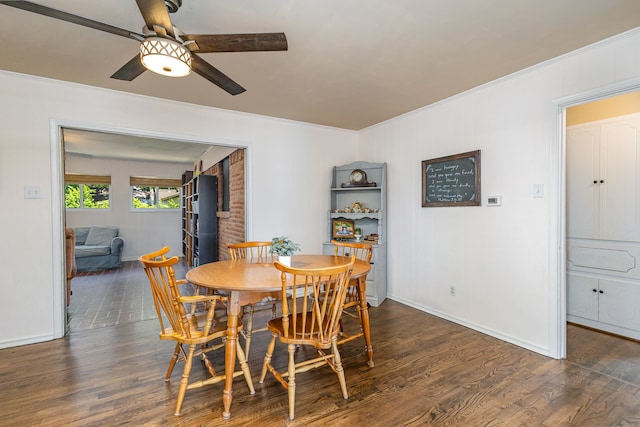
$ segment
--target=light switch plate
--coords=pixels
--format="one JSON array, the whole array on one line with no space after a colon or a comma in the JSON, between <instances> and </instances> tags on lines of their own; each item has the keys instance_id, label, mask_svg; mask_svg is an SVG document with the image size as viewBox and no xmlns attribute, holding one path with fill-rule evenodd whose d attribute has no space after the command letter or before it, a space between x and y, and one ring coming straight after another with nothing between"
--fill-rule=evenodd
<instances>
[{"instance_id":1,"label":"light switch plate","mask_svg":"<svg viewBox=\"0 0 640 427\"><path fill-rule=\"evenodd\" d=\"M24 198L27 199L40 199L41 197L41 190L39 186L24 186Z\"/></svg>"},{"instance_id":2,"label":"light switch plate","mask_svg":"<svg viewBox=\"0 0 640 427\"><path fill-rule=\"evenodd\" d=\"M533 187L533 197L536 198L543 198L544 196L544 184L534 184Z\"/></svg>"}]
</instances>

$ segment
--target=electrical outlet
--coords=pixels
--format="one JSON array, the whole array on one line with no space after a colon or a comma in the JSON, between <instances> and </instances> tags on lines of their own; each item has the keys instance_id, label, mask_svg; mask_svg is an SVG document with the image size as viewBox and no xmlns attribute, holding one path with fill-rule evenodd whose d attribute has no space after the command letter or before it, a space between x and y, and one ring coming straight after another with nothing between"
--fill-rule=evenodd
<instances>
[{"instance_id":1,"label":"electrical outlet","mask_svg":"<svg viewBox=\"0 0 640 427\"><path fill-rule=\"evenodd\" d=\"M451 296L455 296L456 294L456 290L455 286L451 285L450 288L450 294Z\"/></svg>"}]
</instances>

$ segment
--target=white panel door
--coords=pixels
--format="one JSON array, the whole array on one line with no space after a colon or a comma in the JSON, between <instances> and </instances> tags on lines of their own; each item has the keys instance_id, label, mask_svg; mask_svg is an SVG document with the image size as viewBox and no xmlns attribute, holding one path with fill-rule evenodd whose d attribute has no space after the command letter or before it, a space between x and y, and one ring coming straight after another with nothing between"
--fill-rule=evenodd
<instances>
[{"instance_id":1,"label":"white panel door","mask_svg":"<svg viewBox=\"0 0 640 427\"><path fill-rule=\"evenodd\" d=\"M567 211L567 236L578 238L599 238L599 193L600 189L599 176L600 141L601 125L592 125L567 129L566 148L567 152L566 159L566 183L567 191L566 195Z\"/></svg>"},{"instance_id":2,"label":"white panel door","mask_svg":"<svg viewBox=\"0 0 640 427\"><path fill-rule=\"evenodd\" d=\"M569 272L567 276L567 314L577 316L588 319L598 321L598 279L592 276Z\"/></svg>"},{"instance_id":3,"label":"white panel door","mask_svg":"<svg viewBox=\"0 0 640 427\"><path fill-rule=\"evenodd\" d=\"M605 279L600 278L599 281L599 291L598 295L599 307L599 321L613 325L635 330L640 330L640 284L626 281Z\"/></svg>"},{"instance_id":4,"label":"white panel door","mask_svg":"<svg viewBox=\"0 0 640 427\"><path fill-rule=\"evenodd\" d=\"M640 213L638 204L640 187L640 119L630 119L623 122L602 125L600 171L599 183L600 189L600 217L599 226L601 239L623 241L640 241Z\"/></svg>"}]
</instances>

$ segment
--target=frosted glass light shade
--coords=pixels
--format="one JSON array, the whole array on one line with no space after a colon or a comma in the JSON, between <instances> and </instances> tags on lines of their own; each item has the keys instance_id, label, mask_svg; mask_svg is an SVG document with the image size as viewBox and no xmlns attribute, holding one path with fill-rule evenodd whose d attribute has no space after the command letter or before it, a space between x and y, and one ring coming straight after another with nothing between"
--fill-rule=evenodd
<instances>
[{"instance_id":1,"label":"frosted glass light shade","mask_svg":"<svg viewBox=\"0 0 640 427\"><path fill-rule=\"evenodd\" d=\"M173 40L159 37L148 37L140 44L140 57L143 65L149 70L162 75L174 77L181 77L190 74L191 70L191 55L190 51L179 43Z\"/></svg>"}]
</instances>

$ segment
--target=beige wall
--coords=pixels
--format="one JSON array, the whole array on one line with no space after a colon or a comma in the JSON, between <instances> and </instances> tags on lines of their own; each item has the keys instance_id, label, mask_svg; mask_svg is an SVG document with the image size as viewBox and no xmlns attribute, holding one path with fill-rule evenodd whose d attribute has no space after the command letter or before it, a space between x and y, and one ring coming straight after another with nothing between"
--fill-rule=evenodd
<instances>
[{"instance_id":1,"label":"beige wall","mask_svg":"<svg viewBox=\"0 0 640 427\"><path fill-rule=\"evenodd\" d=\"M388 187L388 279L389 297L542 354L557 355L558 300L558 247L552 245L560 179L551 153L558 153L555 116L549 113L557 100L640 78L640 61L634 60L640 47L640 29L580 50L356 133L348 131L162 100L0 71L0 122L3 132L0 144L0 192L3 202L0 212L5 241L0 266L4 274L0 287L0 324L0 347L55 339L64 295L63 230L57 218L56 178L55 123L61 121L169 134L179 139L220 145L247 146L247 239L260 240L284 234L301 244L304 253L321 252L326 233L331 167L359 160L388 162ZM481 149L482 207L421 208L421 160L474 150ZM42 188L42 199L24 199L23 186L36 184ZM501 207L486 207L486 195L502 195ZM546 194L541 198L532 197L533 184L543 184ZM24 305L15 301L29 301L29 316L24 317ZM456 285L456 296L449 295L449 286ZM631 58L615 62L610 58Z\"/></svg>"},{"instance_id":2,"label":"beige wall","mask_svg":"<svg viewBox=\"0 0 640 427\"><path fill-rule=\"evenodd\" d=\"M65 289L62 172L62 148L58 138L59 126L156 137L221 146L247 147L247 238L260 240L286 234L301 244L305 253L320 253L324 239L332 165L351 162L357 158L357 134L352 131L205 107L8 72L0 70L0 126L3 132L0 142L0 194L3 200L0 216L5 241L13 243L0 246L0 269L5 273L0 285L0 323L8 326L0 329L0 348L60 338L63 334ZM24 199L24 186L40 186L41 199ZM29 301L29 316L23 322L14 320L24 318L24 305L15 301ZM181 232L177 222L167 227ZM291 202L291 195L296 195L296 202Z\"/></svg>"},{"instance_id":3,"label":"beige wall","mask_svg":"<svg viewBox=\"0 0 640 427\"><path fill-rule=\"evenodd\" d=\"M563 255L560 238L562 197L562 143L559 137L559 104L606 87L640 84L640 61L635 60L640 44L640 34L638 30L547 62L364 130L360 134L361 160L384 161L388 163L388 279L389 294L393 299L543 354L557 355L561 348L563 321ZM421 208L421 161L481 149L482 206ZM489 195L502 195L502 206L486 206ZM543 185L544 197L534 197L533 190L536 185ZM456 286L456 296L450 296L450 286ZM614 62L610 58L630 58Z\"/></svg>"},{"instance_id":4,"label":"beige wall","mask_svg":"<svg viewBox=\"0 0 640 427\"><path fill-rule=\"evenodd\" d=\"M627 94L617 96L572 107L566 109L566 125L568 126L630 114L640 112L640 92L632 92Z\"/></svg>"}]
</instances>

